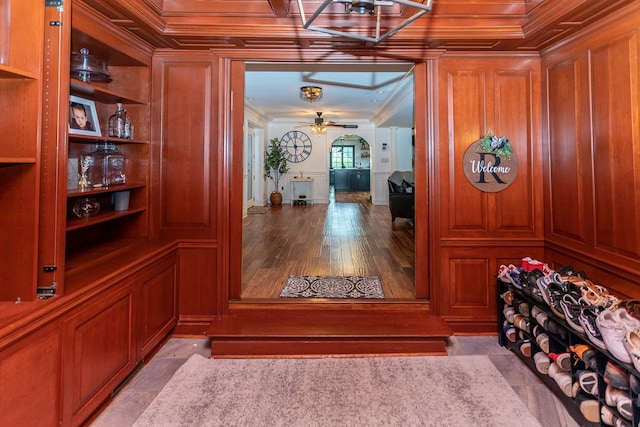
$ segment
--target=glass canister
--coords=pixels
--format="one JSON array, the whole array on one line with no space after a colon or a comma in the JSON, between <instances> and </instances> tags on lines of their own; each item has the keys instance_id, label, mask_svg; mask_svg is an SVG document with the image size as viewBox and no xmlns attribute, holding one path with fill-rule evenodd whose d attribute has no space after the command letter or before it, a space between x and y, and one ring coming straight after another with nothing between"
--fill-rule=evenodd
<instances>
[{"instance_id":1,"label":"glass canister","mask_svg":"<svg viewBox=\"0 0 640 427\"><path fill-rule=\"evenodd\" d=\"M116 103L116 112L109 117L108 128L108 134L110 137L123 138L127 138L128 128L127 130L126 126L128 119L124 108L122 103Z\"/></svg>"},{"instance_id":2,"label":"glass canister","mask_svg":"<svg viewBox=\"0 0 640 427\"><path fill-rule=\"evenodd\" d=\"M96 150L88 155L84 156L88 164L87 177L90 186L97 187L125 184L126 180L125 171L125 165L126 159L114 143L106 142L96 144Z\"/></svg>"}]
</instances>

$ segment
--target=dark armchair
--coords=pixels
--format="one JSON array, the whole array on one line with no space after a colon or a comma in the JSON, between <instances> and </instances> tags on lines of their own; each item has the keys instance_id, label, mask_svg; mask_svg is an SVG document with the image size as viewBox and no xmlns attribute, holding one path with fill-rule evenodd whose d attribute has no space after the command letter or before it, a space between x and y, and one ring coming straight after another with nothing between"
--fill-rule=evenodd
<instances>
[{"instance_id":1,"label":"dark armchair","mask_svg":"<svg viewBox=\"0 0 640 427\"><path fill-rule=\"evenodd\" d=\"M397 218L406 218L412 220L414 219L414 194L415 174L411 171L395 171L388 177L389 197L389 206L393 222Z\"/></svg>"}]
</instances>

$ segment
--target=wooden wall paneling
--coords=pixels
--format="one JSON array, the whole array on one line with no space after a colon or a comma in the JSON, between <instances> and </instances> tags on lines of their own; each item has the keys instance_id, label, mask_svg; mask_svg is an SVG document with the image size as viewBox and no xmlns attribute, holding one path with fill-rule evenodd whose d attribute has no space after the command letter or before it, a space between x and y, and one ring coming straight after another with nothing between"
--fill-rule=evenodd
<instances>
[{"instance_id":1,"label":"wooden wall paneling","mask_svg":"<svg viewBox=\"0 0 640 427\"><path fill-rule=\"evenodd\" d=\"M439 62L439 141L436 149L438 185L439 205L439 245L433 259L439 260L440 276L434 291L439 311L459 333L484 330L495 321L495 278L500 259L511 255L518 265L524 256L541 257L544 253L543 235L544 231L542 180L542 148L540 143L541 109L541 61L536 56L490 57L448 55ZM501 192L489 193L479 191L469 183L464 173L462 160L468 147L489 131L509 138L519 162L519 173L514 183Z\"/></svg>"},{"instance_id":2,"label":"wooden wall paneling","mask_svg":"<svg viewBox=\"0 0 640 427\"><path fill-rule=\"evenodd\" d=\"M495 276L493 262L486 254L491 252L483 248L464 249L458 248L444 248L443 253L443 259L442 271L452 285L449 289L447 295L447 302L441 311L442 316L472 316L477 319L494 313L488 312L492 299L495 295L495 283L491 283L491 275Z\"/></svg>"},{"instance_id":3,"label":"wooden wall paneling","mask_svg":"<svg viewBox=\"0 0 640 427\"><path fill-rule=\"evenodd\" d=\"M637 213L640 200L640 172L637 167L640 162L640 86L639 82L640 52L638 37L640 30L640 3L613 14L593 27L592 31L583 33L569 41L542 53L543 66L546 71L545 92L545 118L548 124L549 134L546 143L549 154L549 169L544 176L549 196L546 216L551 219L546 227L547 257L557 264L579 264L594 277L613 282L601 284L626 296L635 296L640 274L639 221Z\"/></svg>"},{"instance_id":4,"label":"wooden wall paneling","mask_svg":"<svg viewBox=\"0 0 640 427\"><path fill-rule=\"evenodd\" d=\"M465 151L470 144L480 138L486 130L486 70L476 68L469 70L464 68L464 64L446 62L446 67L440 71L441 85L440 91L443 109L440 114L441 120L441 129L439 145L440 150L439 159L441 183L441 237L447 237L463 233L467 236L471 231L482 232L488 231L487 202L487 195L474 189L467 180L461 167L462 160Z\"/></svg>"},{"instance_id":5,"label":"wooden wall paneling","mask_svg":"<svg viewBox=\"0 0 640 427\"><path fill-rule=\"evenodd\" d=\"M519 165L518 175L512 184L504 190L495 194L494 200L490 199L490 204L495 201L495 215L489 216L492 227L496 232L513 235L541 235L543 228L542 195L542 179L539 173L542 169L542 153L540 139L540 76L539 67L541 63L537 60L532 62L530 69L518 70L498 70L493 73L494 89L494 132L500 136L507 136L517 156Z\"/></svg>"},{"instance_id":6,"label":"wooden wall paneling","mask_svg":"<svg viewBox=\"0 0 640 427\"><path fill-rule=\"evenodd\" d=\"M10 347L0 352L0 426L52 426L59 425L60 415L60 322L53 322L31 334L27 335Z\"/></svg>"},{"instance_id":7,"label":"wooden wall paneling","mask_svg":"<svg viewBox=\"0 0 640 427\"><path fill-rule=\"evenodd\" d=\"M116 387L136 366L136 314L132 288L132 280L127 281L116 284L109 290L96 299L87 303L82 310L75 312L63 323L62 348L63 362L62 368L63 412L62 425L81 425L100 405Z\"/></svg>"},{"instance_id":8,"label":"wooden wall paneling","mask_svg":"<svg viewBox=\"0 0 640 427\"><path fill-rule=\"evenodd\" d=\"M640 158L640 89L638 55L638 34L632 33L592 49L591 60L593 123L593 165L594 169L593 182L595 202L595 246L618 254L640 259Z\"/></svg>"},{"instance_id":9,"label":"wooden wall paneling","mask_svg":"<svg viewBox=\"0 0 640 427\"><path fill-rule=\"evenodd\" d=\"M138 275L139 288L139 313L137 346L140 350L137 359L145 358L171 331L177 322L177 268L175 255L171 255L153 263Z\"/></svg>"},{"instance_id":10,"label":"wooden wall paneling","mask_svg":"<svg viewBox=\"0 0 640 427\"><path fill-rule=\"evenodd\" d=\"M152 161L160 167L154 175L155 190L158 194L152 201L157 226L162 236L179 238L216 239L217 191L223 190L216 185L217 170L218 142L215 137L217 128L217 115L215 87L215 68L212 55L205 53L158 53L154 58L153 75L153 101L159 108L154 109L153 129L159 133L153 137L156 146Z\"/></svg>"},{"instance_id":11,"label":"wooden wall paneling","mask_svg":"<svg viewBox=\"0 0 640 427\"><path fill-rule=\"evenodd\" d=\"M609 290L609 292L623 299L640 299L640 277L636 272L619 269L613 269L607 264L606 259L600 260L590 258L578 253L573 252L564 248L556 248L555 246L547 249L545 256L545 261L549 264L551 268L557 269L563 266L568 265L585 272L588 279L603 286Z\"/></svg>"},{"instance_id":12,"label":"wooden wall paneling","mask_svg":"<svg viewBox=\"0 0 640 427\"><path fill-rule=\"evenodd\" d=\"M570 239L575 244L587 244L592 241L592 218L593 206L592 195L591 137L589 94L588 55L582 54L546 67L546 93L548 110L546 117L549 146L544 177L548 182L546 200L546 235L550 238Z\"/></svg>"},{"instance_id":13,"label":"wooden wall paneling","mask_svg":"<svg viewBox=\"0 0 640 427\"><path fill-rule=\"evenodd\" d=\"M219 249L213 244L197 243L185 243L180 244L178 251L178 273L179 289L178 293L179 309L179 318L175 333L182 334L202 334L216 315L220 314L218 296L224 282L220 280L219 267L217 262Z\"/></svg>"}]
</instances>

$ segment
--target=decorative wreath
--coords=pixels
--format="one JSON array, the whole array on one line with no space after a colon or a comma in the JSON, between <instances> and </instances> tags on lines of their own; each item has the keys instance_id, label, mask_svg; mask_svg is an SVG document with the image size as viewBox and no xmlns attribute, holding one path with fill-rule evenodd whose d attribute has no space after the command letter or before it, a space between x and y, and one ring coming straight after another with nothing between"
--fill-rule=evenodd
<instances>
[{"instance_id":1,"label":"decorative wreath","mask_svg":"<svg viewBox=\"0 0 640 427\"><path fill-rule=\"evenodd\" d=\"M506 157L510 159L512 150L512 148L507 137L505 136L498 137L489 133L485 133L480 142L480 148L485 152L495 152L497 157Z\"/></svg>"}]
</instances>

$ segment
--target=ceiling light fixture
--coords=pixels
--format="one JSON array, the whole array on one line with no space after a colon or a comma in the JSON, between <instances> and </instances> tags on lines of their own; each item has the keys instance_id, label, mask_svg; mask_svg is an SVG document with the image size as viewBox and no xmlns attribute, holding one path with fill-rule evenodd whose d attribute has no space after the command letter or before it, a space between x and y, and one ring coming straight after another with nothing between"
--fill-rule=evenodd
<instances>
[{"instance_id":1,"label":"ceiling light fixture","mask_svg":"<svg viewBox=\"0 0 640 427\"><path fill-rule=\"evenodd\" d=\"M323 92L321 87L311 86L302 86L300 90L299 96L301 100L306 101L313 103L313 102L321 100L323 97Z\"/></svg>"},{"instance_id":2,"label":"ceiling light fixture","mask_svg":"<svg viewBox=\"0 0 640 427\"><path fill-rule=\"evenodd\" d=\"M425 3L407 0L390 0L386 1L378 0L325 0L311 16L307 19L304 9L302 0L297 0L299 11L301 17L303 28L324 33L377 43L391 36L432 9L433 0L426 0ZM348 14L354 11L360 14L376 15L376 24L375 29L364 27L352 27L352 31L344 31L312 25L316 19L329 5L336 3L344 4L345 12ZM398 4L417 9L417 12L396 26L383 33L381 31L382 7L394 6L394 4ZM365 35L366 33L374 35Z\"/></svg>"},{"instance_id":3,"label":"ceiling light fixture","mask_svg":"<svg viewBox=\"0 0 640 427\"><path fill-rule=\"evenodd\" d=\"M327 133L327 127L322 125L314 124L312 125L310 125L311 132L318 135L322 135Z\"/></svg>"}]
</instances>

